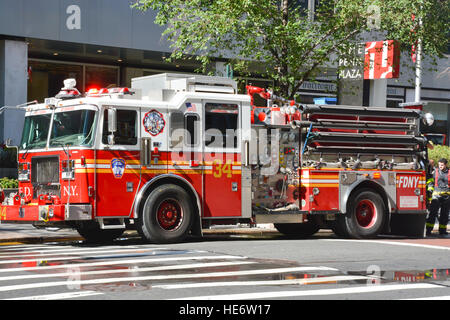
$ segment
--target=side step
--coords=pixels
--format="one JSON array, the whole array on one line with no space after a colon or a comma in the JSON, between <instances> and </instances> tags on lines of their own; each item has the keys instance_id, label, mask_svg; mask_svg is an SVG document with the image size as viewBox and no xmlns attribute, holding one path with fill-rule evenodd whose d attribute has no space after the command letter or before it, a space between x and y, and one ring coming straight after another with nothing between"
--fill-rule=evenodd
<instances>
[{"instance_id":1,"label":"side step","mask_svg":"<svg viewBox=\"0 0 450 320\"><path fill-rule=\"evenodd\" d=\"M100 227L100 229L124 229L126 228L125 224L125 220L124 218L114 219L107 219L99 218L98 220ZM106 221L106 225L105 223Z\"/></svg>"}]
</instances>

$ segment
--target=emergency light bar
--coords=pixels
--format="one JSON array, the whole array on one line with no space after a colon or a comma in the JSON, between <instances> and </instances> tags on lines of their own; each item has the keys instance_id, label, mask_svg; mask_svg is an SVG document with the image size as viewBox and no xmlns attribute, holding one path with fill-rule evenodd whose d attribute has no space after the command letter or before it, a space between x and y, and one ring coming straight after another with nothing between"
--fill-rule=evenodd
<instances>
[{"instance_id":1,"label":"emergency light bar","mask_svg":"<svg viewBox=\"0 0 450 320\"><path fill-rule=\"evenodd\" d=\"M86 94L86 96L98 96L103 95L118 94L122 95L127 94L132 94L135 92L130 91L129 88L125 87L116 87L114 88L104 88L100 89L94 88L88 90Z\"/></svg>"}]
</instances>

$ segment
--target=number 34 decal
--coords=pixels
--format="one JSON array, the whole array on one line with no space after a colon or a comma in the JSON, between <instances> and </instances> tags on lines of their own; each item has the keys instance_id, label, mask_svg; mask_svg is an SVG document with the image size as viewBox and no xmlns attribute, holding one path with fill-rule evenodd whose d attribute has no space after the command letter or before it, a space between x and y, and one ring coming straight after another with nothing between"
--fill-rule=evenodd
<instances>
[{"instance_id":1,"label":"number 34 decal","mask_svg":"<svg viewBox=\"0 0 450 320\"><path fill-rule=\"evenodd\" d=\"M212 171L214 178L221 178L226 175L227 179L232 177L232 161L227 161L224 165L221 160L214 160L212 167Z\"/></svg>"}]
</instances>

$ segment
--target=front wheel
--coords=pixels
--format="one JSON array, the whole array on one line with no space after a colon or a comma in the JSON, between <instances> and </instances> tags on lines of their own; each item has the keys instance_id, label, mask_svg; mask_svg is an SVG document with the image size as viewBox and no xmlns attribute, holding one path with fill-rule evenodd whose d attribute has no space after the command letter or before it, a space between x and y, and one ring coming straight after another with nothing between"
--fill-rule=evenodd
<instances>
[{"instance_id":1,"label":"front wheel","mask_svg":"<svg viewBox=\"0 0 450 320\"><path fill-rule=\"evenodd\" d=\"M338 220L341 230L344 229L346 234L353 238L372 238L377 236L382 231L386 217L386 208L382 197L377 193L369 189L361 189L351 196L349 200L346 216Z\"/></svg>"},{"instance_id":2,"label":"front wheel","mask_svg":"<svg viewBox=\"0 0 450 320\"><path fill-rule=\"evenodd\" d=\"M157 186L149 195L146 200L137 223L137 230L142 237L151 242L160 243L166 243L179 242L185 239L190 230L194 210L188 193L182 187L171 184Z\"/></svg>"}]
</instances>

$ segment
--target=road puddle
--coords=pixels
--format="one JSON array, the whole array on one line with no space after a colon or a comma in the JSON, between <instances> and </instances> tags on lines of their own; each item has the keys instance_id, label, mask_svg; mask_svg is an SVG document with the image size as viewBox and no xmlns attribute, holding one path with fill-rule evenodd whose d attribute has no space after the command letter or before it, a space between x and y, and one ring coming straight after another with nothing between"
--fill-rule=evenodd
<instances>
[{"instance_id":1,"label":"road puddle","mask_svg":"<svg viewBox=\"0 0 450 320\"><path fill-rule=\"evenodd\" d=\"M391 271L386 271L360 272L349 272L346 274L353 275L360 275L367 276L373 278L373 282L381 282L385 283L392 282L411 283L426 282L443 282L450 281L450 269L429 269L425 270L413 270Z\"/></svg>"}]
</instances>

